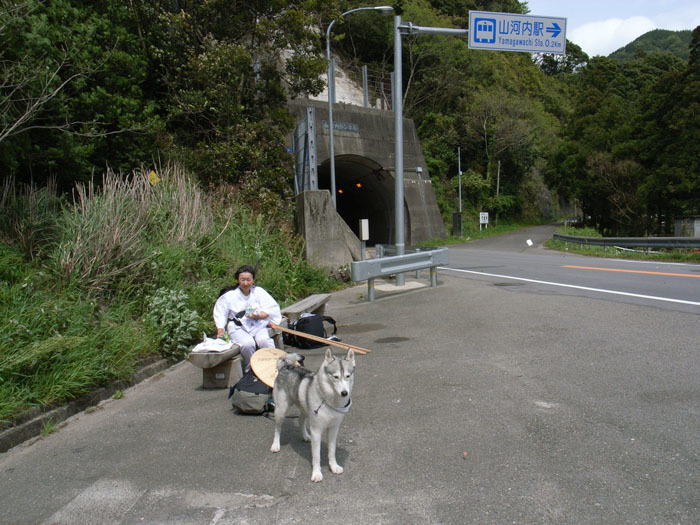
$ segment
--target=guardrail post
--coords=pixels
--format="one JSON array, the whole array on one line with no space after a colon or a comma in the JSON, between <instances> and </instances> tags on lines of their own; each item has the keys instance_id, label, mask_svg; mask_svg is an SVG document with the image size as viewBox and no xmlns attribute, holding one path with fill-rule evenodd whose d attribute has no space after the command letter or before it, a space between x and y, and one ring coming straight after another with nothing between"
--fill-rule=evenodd
<instances>
[{"instance_id":1,"label":"guardrail post","mask_svg":"<svg viewBox=\"0 0 700 525\"><path fill-rule=\"evenodd\" d=\"M435 265L434 267L430 267L430 277L431 287L436 287L437 285L437 268Z\"/></svg>"},{"instance_id":2,"label":"guardrail post","mask_svg":"<svg viewBox=\"0 0 700 525\"><path fill-rule=\"evenodd\" d=\"M375 296L375 282L374 278L370 278L369 280L368 278L368 300L373 303Z\"/></svg>"}]
</instances>

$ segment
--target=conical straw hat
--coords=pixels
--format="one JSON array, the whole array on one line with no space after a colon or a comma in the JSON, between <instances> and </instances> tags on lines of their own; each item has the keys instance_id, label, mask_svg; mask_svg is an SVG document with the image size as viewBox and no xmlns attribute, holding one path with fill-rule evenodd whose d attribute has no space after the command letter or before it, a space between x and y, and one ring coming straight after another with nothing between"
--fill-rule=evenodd
<instances>
[{"instance_id":1,"label":"conical straw hat","mask_svg":"<svg viewBox=\"0 0 700 525\"><path fill-rule=\"evenodd\" d=\"M270 387L274 387L274 382L278 372L277 364L277 360L287 353L283 351L275 348L261 348L252 355L250 362L251 367L256 376L264 383Z\"/></svg>"}]
</instances>

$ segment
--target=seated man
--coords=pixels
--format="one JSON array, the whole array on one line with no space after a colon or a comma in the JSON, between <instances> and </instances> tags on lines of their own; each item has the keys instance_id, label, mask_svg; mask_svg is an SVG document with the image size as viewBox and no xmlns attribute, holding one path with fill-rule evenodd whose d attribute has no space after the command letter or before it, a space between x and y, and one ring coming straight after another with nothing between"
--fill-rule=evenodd
<instances>
[{"instance_id":1,"label":"seated man","mask_svg":"<svg viewBox=\"0 0 700 525\"><path fill-rule=\"evenodd\" d=\"M217 337L224 337L227 331L230 339L241 346L242 365L244 373L249 370L251 357L257 348L274 347L274 343L268 333L268 326L270 322L277 324L281 323L281 312L278 304L269 293L262 288L254 285L255 271L251 266L246 265L239 267L235 274L238 284L235 288L222 294L215 303L213 315L217 330Z\"/></svg>"}]
</instances>

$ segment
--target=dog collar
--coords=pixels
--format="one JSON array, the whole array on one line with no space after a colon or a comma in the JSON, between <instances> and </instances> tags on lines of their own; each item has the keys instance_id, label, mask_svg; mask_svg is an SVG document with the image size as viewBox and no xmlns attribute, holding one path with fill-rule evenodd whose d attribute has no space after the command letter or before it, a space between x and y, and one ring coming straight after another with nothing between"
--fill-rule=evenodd
<instances>
[{"instance_id":1,"label":"dog collar","mask_svg":"<svg viewBox=\"0 0 700 525\"><path fill-rule=\"evenodd\" d=\"M324 400L314 412L317 416L319 411L324 404L330 408L340 413L346 413L350 410L349 409L352 404L352 399L350 399L346 405L342 407L335 407L328 404Z\"/></svg>"}]
</instances>

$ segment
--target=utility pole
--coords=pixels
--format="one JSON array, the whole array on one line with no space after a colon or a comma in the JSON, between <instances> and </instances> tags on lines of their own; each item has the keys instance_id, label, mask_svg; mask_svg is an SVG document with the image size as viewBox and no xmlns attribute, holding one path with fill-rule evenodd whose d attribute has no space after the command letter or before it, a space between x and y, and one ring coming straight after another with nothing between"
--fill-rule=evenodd
<instances>
[{"instance_id":1,"label":"utility pole","mask_svg":"<svg viewBox=\"0 0 700 525\"><path fill-rule=\"evenodd\" d=\"M457 237L461 237L462 233L462 206L461 183L461 178L462 174L461 165L461 149L458 145L458 207L459 211L457 213L453 213L453 222L452 231L453 235Z\"/></svg>"},{"instance_id":2,"label":"utility pole","mask_svg":"<svg viewBox=\"0 0 700 525\"><path fill-rule=\"evenodd\" d=\"M501 162L499 159L497 169L497 180L496 195L497 199L496 200L498 206L499 187L500 185L500 168ZM498 222L498 211L496 211L495 218L495 225L497 228Z\"/></svg>"}]
</instances>

